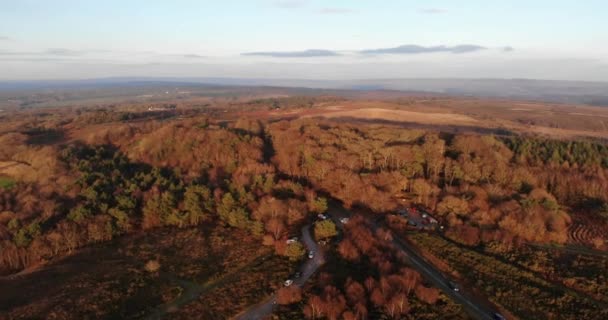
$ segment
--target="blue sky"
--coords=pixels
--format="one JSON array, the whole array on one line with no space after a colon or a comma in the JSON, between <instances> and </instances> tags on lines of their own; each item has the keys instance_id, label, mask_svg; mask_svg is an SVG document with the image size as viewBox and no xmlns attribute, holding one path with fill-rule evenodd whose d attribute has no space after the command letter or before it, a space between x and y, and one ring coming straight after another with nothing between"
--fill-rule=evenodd
<instances>
[{"instance_id":1,"label":"blue sky","mask_svg":"<svg viewBox=\"0 0 608 320\"><path fill-rule=\"evenodd\" d=\"M171 0L100 0L0 0L0 67L2 79L85 78L109 76L208 76L296 78L384 78L451 77L536 78L608 81L608 0L569 1L519 1L464 1L281 0L215 1Z\"/></svg>"}]
</instances>

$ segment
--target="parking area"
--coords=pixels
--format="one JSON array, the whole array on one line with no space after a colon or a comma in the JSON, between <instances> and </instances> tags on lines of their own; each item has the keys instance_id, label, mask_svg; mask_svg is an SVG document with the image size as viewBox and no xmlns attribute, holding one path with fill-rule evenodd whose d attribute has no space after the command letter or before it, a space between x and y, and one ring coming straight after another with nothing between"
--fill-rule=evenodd
<instances>
[{"instance_id":1,"label":"parking area","mask_svg":"<svg viewBox=\"0 0 608 320\"><path fill-rule=\"evenodd\" d=\"M402 208L398 209L396 213L400 216L404 218L408 221L408 228L419 230L428 230L426 231L442 230L443 226L439 222L431 213L425 210L414 207L410 207L408 208Z\"/></svg>"}]
</instances>

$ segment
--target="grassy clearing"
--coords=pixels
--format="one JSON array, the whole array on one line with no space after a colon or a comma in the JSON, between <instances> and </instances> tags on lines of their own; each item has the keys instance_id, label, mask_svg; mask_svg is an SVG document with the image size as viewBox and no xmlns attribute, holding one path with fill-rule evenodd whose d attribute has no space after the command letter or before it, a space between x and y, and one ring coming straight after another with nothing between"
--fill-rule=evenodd
<instances>
[{"instance_id":1,"label":"grassy clearing","mask_svg":"<svg viewBox=\"0 0 608 320\"><path fill-rule=\"evenodd\" d=\"M12 179L7 177L0 177L0 189L4 189L7 190L11 189L15 186L16 182Z\"/></svg>"},{"instance_id":2,"label":"grassy clearing","mask_svg":"<svg viewBox=\"0 0 608 320\"><path fill-rule=\"evenodd\" d=\"M523 267L545 275L546 277L559 282L576 291L589 295L595 299L608 303L608 256L605 252L575 247L561 247L539 246L535 245L523 247L515 251L505 254L506 259Z\"/></svg>"},{"instance_id":3,"label":"grassy clearing","mask_svg":"<svg viewBox=\"0 0 608 320\"><path fill-rule=\"evenodd\" d=\"M205 306L206 310L227 316L234 314L224 309L231 306L235 308L257 302L260 297L270 292L273 285L279 286L282 279L275 279L273 274L280 276L290 274L292 265L284 259L271 254L271 249L260 246L258 241L246 232L219 226L209 226L200 228L180 229L160 229L144 234L130 236L115 240L110 243L92 247L50 265L39 271L12 280L0 279L0 287L11 288L15 290L0 290L0 314L6 314L8 318L113 319L140 319L148 315L161 305L168 304L188 290L180 284L193 283L203 288L202 296L185 306L185 311L192 305ZM145 264L151 260L157 260L161 264L158 272L145 271ZM202 318L191 314L185 318ZM217 318L210 315L207 319Z\"/></svg>"},{"instance_id":4,"label":"grassy clearing","mask_svg":"<svg viewBox=\"0 0 608 320\"><path fill-rule=\"evenodd\" d=\"M438 236L420 233L409 237L425 250L447 262L453 269L459 273L467 284L479 290L496 304L503 306L516 316L522 319L605 319L608 315L608 310L588 296L580 294L546 279L533 269L511 261L506 258L497 258L489 253L475 250L455 244Z\"/></svg>"},{"instance_id":5,"label":"grassy clearing","mask_svg":"<svg viewBox=\"0 0 608 320\"><path fill-rule=\"evenodd\" d=\"M249 306L257 304L281 286L283 280L288 278L295 270L295 266L285 258L272 255L259 257L238 271L228 275L222 280L206 286L208 289L199 298L173 314L174 318L193 319L228 319Z\"/></svg>"}]
</instances>

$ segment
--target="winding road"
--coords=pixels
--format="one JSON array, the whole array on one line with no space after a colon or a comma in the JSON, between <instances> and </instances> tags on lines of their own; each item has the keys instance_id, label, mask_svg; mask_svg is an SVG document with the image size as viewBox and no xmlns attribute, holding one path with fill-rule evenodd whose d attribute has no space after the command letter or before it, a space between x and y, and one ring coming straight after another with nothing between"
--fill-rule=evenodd
<instances>
[{"instance_id":1,"label":"winding road","mask_svg":"<svg viewBox=\"0 0 608 320\"><path fill-rule=\"evenodd\" d=\"M393 245L399 250L405 253L412 267L420 273L424 278L442 291L455 302L462 305L470 316L476 319L489 320L493 320L495 311L489 308L486 304L475 300L460 289L460 291L454 291L449 284L450 280L444 276L441 272L428 262L421 256L417 252L409 243L397 237L393 237ZM343 207L335 203L331 203L328 212L331 218L341 230L344 226L339 219L349 217L353 214ZM377 222L367 219L374 229L378 229L379 227Z\"/></svg>"},{"instance_id":2,"label":"winding road","mask_svg":"<svg viewBox=\"0 0 608 320\"><path fill-rule=\"evenodd\" d=\"M496 311L490 308L486 302L478 301L461 290L456 292L450 285L450 280L446 277L430 263L423 258L412 245L400 238L394 237L392 241L395 248L405 253L412 267L437 288L441 290L454 301L463 306L466 312L474 319L487 320L491 320L495 319L494 315ZM293 285L301 287L314 273L324 262L324 257L310 233L310 224L302 228L302 237L305 244L309 250L313 250L317 253L313 259L307 260L301 268L302 277L295 280ZM233 318L236 320L258 320L271 315L274 307L276 297L274 294L259 304L252 307ZM340 205L332 202L329 207L328 213L331 218L339 229L344 230L344 225L339 219L351 217L352 213ZM368 221L375 230L379 228L378 222L368 219Z\"/></svg>"},{"instance_id":3,"label":"winding road","mask_svg":"<svg viewBox=\"0 0 608 320\"><path fill-rule=\"evenodd\" d=\"M294 280L293 286L302 287L306 282L317 270L325 262L324 255L312 237L310 231L310 225L307 225L302 228L302 240L309 251L311 250L316 253L312 259L305 258L306 262L300 267L301 277ZM276 294L273 294L260 303L246 310L233 318L236 320L257 320L262 319L272 314L276 299Z\"/></svg>"}]
</instances>

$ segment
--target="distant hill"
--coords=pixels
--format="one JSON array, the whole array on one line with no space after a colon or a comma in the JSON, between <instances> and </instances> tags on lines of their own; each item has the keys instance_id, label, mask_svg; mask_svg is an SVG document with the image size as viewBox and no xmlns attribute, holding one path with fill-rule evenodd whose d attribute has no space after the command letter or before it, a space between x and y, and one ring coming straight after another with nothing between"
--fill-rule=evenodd
<instances>
[{"instance_id":1,"label":"distant hill","mask_svg":"<svg viewBox=\"0 0 608 320\"><path fill-rule=\"evenodd\" d=\"M105 78L101 79L25 81L0 81L0 91L11 91L57 89L82 89L124 87L173 86L263 86L367 91L372 90L391 90L408 92L444 94L455 96L473 96L533 100L566 103L584 104L600 106L608 106L608 82L557 81L549 80L509 79L387 79L331 80L284 79L243 78Z\"/></svg>"}]
</instances>

